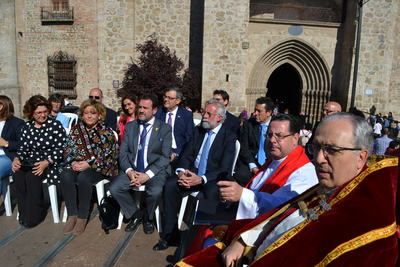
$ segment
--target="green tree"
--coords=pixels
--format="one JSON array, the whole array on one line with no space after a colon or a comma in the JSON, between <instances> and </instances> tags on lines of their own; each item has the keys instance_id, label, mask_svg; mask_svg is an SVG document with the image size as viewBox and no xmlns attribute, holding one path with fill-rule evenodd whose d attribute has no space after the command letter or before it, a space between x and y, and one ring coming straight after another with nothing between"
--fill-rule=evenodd
<instances>
[{"instance_id":1,"label":"green tree","mask_svg":"<svg viewBox=\"0 0 400 267\"><path fill-rule=\"evenodd\" d=\"M193 108L197 108L199 102L200 90L198 75L187 69L183 71L184 64L176 55L175 51L171 51L168 47L159 43L156 37L150 37L145 43L137 45L136 50L141 53L136 62L132 59L132 63L128 65L122 82L122 86L118 91L118 96L122 97L126 95L132 95L139 96L142 94L155 94L161 99L163 90L167 87L174 86L181 88L188 104Z\"/></svg>"}]
</instances>

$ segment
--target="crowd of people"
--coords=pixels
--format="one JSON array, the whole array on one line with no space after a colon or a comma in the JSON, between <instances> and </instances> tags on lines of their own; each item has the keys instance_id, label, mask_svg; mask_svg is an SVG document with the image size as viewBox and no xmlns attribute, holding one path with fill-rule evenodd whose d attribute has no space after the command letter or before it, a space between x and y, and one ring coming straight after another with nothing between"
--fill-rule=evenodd
<instances>
[{"instance_id":1,"label":"crowd of people","mask_svg":"<svg viewBox=\"0 0 400 267\"><path fill-rule=\"evenodd\" d=\"M367 164L370 154L399 156L398 125L391 115L386 117L370 116L366 119L357 112L344 113L339 103L331 101L324 104L321 121L312 129L296 116L278 112L274 101L267 97L260 97L254 102L254 113L242 112L239 118L228 112L229 94L223 90L214 90L212 99L205 102L199 125L194 124L194 114L183 106L184 97L178 86L164 89L161 106L155 95L126 96L121 99L121 115L105 106L101 89L93 88L78 109L79 121L70 129L70 118L64 115L64 98L56 93L47 99L39 95L32 96L24 105L23 112L26 122L15 117L12 101L7 96L0 96L0 193L4 195L11 173L14 180L14 199L18 206L19 223L29 229L44 221L47 211L42 184L44 180L59 187L68 212L68 218L63 230L65 234L81 235L85 230L91 207L93 185L104 179L110 180L109 192L120 206L126 224L125 231L132 232L142 223L144 233L151 234L155 229L154 211L160 205L162 212L162 231L153 251L159 251L177 245L177 251L168 261L179 266L238 266L242 264L279 266L292 264L305 266L335 262L342 264L386 263L395 264L398 255L396 209L397 158L384 159L379 165ZM177 228L178 215L182 199L190 194L199 200L199 208L206 206L209 221L208 226L191 226L189 235L183 235ZM232 214L226 226L212 220L222 207ZM139 207L132 195L132 189L144 186L144 199ZM294 254L294 249L307 240L313 240L313 244L303 249L302 255ZM339 246L352 245L353 239L355 244L348 254L337 250ZM362 200L375 210L373 216L363 207ZM383 176L384 184L377 184L375 176ZM239 143L241 147L236 161L235 154Z\"/></svg>"}]
</instances>

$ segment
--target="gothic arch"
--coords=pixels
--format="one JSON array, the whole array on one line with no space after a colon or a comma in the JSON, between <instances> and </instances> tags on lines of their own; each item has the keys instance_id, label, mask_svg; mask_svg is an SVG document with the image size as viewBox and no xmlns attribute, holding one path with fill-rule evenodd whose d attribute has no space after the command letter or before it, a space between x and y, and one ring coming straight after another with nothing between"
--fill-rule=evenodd
<instances>
[{"instance_id":1,"label":"gothic arch","mask_svg":"<svg viewBox=\"0 0 400 267\"><path fill-rule=\"evenodd\" d=\"M296 39L288 39L275 45L262 55L256 62L251 72L248 87L246 91L248 105L252 105L257 97L264 96L267 90L266 85L273 71L283 64L287 63L294 67L298 72L301 78L302 83L301 96L301 112L308 115L307 122L313 123L320 119L320 114L324 103L329 99L331 91L331 78L328 66L322 55L314 48L309 44L302 40Z\"/></svg>"}]
</instances>

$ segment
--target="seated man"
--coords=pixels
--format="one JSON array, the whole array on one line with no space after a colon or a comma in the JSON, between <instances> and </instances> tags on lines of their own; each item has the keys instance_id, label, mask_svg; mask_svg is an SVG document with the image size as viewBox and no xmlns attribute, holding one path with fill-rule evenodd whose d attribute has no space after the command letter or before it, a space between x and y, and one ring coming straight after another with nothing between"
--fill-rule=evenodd
<instances>
[{"instance_id":1,"label":"seated man","mask_svg":"<svg viewBox=\"0 0 400 267\"><path fill-rule=\"evenodd\" d=\"M138 110L138 120L127 123L125 131L125 135L120 148L119 162L120 168L123 172L111 182L110 191L112 195L118 202L124 215L129 221L125 231L134 231L143 218L143 229L146 234L150 234L154 231L153 220L154 212L161 197L163 187L167 178L171 172L169 163L170 161L172 136L170 126L154 118L154 116L157 111L157 98L154 96L143 96L139 99ZM141 185L146 185L145 198L145 202L146 208L143 217L134 200L130 194L130 190Z\"/></svg>"},{"instance_id":2,"label":"seated man","mask_svg":"<svg viewBox=\"0 0 400 267\"><path fill-rule=\"evenodd\" d=\"M336 113L323 119L317 129L313 144L314 154L319 184L304 193L295 199L253 220L234 221L223 241L229 245L222 253L223 266L238 265L247 259L251 266L325 266L329 264L337 266L395 266L398 254L396 230L396 192L398 158L389 158L368 166L366 165L368 156L372 149L372 129L364 119L346 113ZM216 245L184 259L182 263L196 266L222 266L220 261L222 244L218 242Z\"/></svg>"},{"instance_id":3,"label":"seated man","mask_svg":"<svg viewBox=\"0 0 400 267\"><path fill-rule=\"evenodd\" d=\"M206 102L201 125L196 127L192 141L187 144L181 157L177 165L176 174L169 178L165 184L163 198L165 220L163 222L163 231L160 241L153 248L153 250L165 250L170 245L173 233L176 228L177 222L177 217L182 197L196 191L200 191L197 197L207 199L215 202L215 206L219 202L217 182L217 178L223 173L228 173L231 171L235 152L235 147L236 135L224 126L225 112L225 107L216 100L213 99Z\"/></svg>"},{"instance_id":4,"label":"seated man","mask_svg":"<svg viewBox=\"0 0 400 267\"><path fill-rule=\"evenodd\" d=\"M283 114L272 117L267 134L267 147L270 158L260 169L250 182L246 189L235 182L227 181L221 181L217 183L220 188L220 195L223 200L231 202L239 202L238 210L236 215L236 219L242 219L253 218L272 209L302 193L313 186L318 183L317 177L314 166L309 160L302 147L298 145L300 126L298 120L290 115Z\"/></svg>"}]
</instances>

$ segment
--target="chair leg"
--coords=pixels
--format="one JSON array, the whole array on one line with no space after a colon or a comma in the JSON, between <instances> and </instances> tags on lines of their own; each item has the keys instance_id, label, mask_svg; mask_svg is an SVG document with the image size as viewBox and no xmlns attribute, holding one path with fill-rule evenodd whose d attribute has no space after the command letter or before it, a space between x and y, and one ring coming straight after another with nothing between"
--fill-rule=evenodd
<instances>
[{"instance_id":1,"label":"chair leg","mask_svg":"<svg viewBox=\"0 0 400 267\"><path fill-rule=\"evenodd\" d=\"M118 228L118 230L121 229L122 226L123 216L122 212L119 213L118 224L117 230Z\"/></svg>"},{"instance_id":2,"label":"chair leg","mask_svg":"<svg viewBox=\"0 0 400 267\"><path fill-rule=\"evenodd\" d=\"M183 220L183 218L185 211L188 199L188 196L186 196L182 198L182 200L178 217L178 228L180 231L184 231L189 229L189 227Z\"/></svg>"},{"instance_id":3,"label":"chair leg","mask_svg":"<svg viewBox=\"0 0 400 267\"><path fill-rule=\"evenodd\" d=\"M4 199L5 209L6 216L11 216L12 214L12 207L10 193L10 185L7 186L7 191L6 191Z\"/></svg>"},{"instance_id":4,"label":"chair leg","mask_svg":"<svg viewBox=\"0 0 400 267\"><path fill-rule=\"evenodd\" d=\"M100 205L102 198L103 200L104 194L104 183L105 185L104 181L102 181L98 182L95 186L96 186L96 190L98 202L98 205Z\"/></svg>"},{"instance_id":5,"label":"chair leg","mask_svg":"<svg viewBox=\"0 0 400 267\"><path fill-rule=\"evenodd\" d=\"M68 215L67 211L67 207L65 205L64 209L62 221L64 224L67 220Z\"/></svg>"},{"instance_id":6,"label":"chair leg","mask_svg":"<svg viewBox=\"0 0 400 267\"><path fill-rule=\"evenodd\" d=\"M53 218L54 223L58 223L60 222L58 205L57 194L56 186L55 185L51 185L48 187L50 199L52 212Z\"/></svg>"},{"instance_id":7,"label":"chair leg","mask_svg":"<svg viewBox=\"0 0 400 267\"><path fill-rule=\"evenodd\" d=\"M155 211L155 215L157 227L159 233L163 232L162 231L162 228L161 219L159 206L158 205Z\"/></svg>"}]
</instances>

